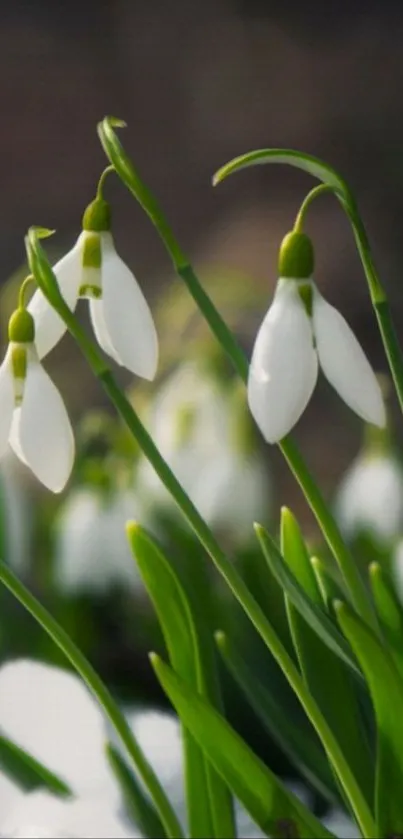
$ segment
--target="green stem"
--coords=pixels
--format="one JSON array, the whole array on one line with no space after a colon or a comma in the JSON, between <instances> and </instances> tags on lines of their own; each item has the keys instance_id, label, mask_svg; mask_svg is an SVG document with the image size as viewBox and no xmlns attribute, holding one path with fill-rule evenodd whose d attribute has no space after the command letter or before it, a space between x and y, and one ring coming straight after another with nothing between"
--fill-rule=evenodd
<instances>
[{"instance_id":1,"label":"green stem","mask_svg":"<svg viewBox=\"0 0 403 839\"><path fill-rule=\"evenodd\" d=\"M312 202L318 197L324 193L334 193L334 188L327 184L321 184L313 188L307 195L301 205L294 224L294 232L302 232L306 214Z\"/></svg>"},{"instance_id":2,"label":"green stem","mask_svg":"<svg viewBox=\"0 0 403 839\"><path fill-rule=\"evenodd\" d=\"M23 585L3 562L0 562L0 580L43 628L53 641L61 650L88 687L100 704L130 756L157 809L168 836L174 839L181 839L183 832L172 807L159 781L137 743L125 718L106 687L90 664L65 631Z\"/></svg>"},{"instance_id":3,"label":"green stem","mask_svg":"<svg viewBox=\"0 0 403 839\"><path fill-rule=\"evenodd\" d=\"M18 307L23 310L26 306L25 298L27 289L31 284L35 284L35 279L32 273L25 278L20 287L19 291L18 302Z\"/></svg>"},{"instance_id":4,"label":"green stem","mask_svg":"<svg viewBox=\"0 0 403 839\"><path fill-rule=\"evenodd\" d=\"M108 165L103 171L100 176L98 183L96 194L96 198L99 200L103 200L103 192L104 184L109 174L115 173L115 167L112 165Z\"/></svg>"}]
</instances>

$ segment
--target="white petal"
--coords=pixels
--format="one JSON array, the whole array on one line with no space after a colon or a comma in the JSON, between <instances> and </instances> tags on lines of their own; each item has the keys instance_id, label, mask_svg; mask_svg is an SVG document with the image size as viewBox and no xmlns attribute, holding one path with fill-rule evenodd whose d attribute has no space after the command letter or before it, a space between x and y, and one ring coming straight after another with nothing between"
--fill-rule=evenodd
<instances>
[{"instance_id":1,"label":"white petal","mask_svg":"<svg viewBox=\"0 0 403 839\"><path fill-rule=\"evenodd\" d=\"M259 330L253 352L249 371L248 388L248 399L251 412L265 439L270 443L278 442L291 430L303 412L312 394L317 378L318 366L317 357L314 349L311 323L299 295L296 283L292 280L280 280L278 284L273 302Z\"/></svg>"},{"instance_id":2,"label":"white petal","mask_svg":"<svg viewBox=\"0 0 403 839\"><path fill-rule=\"evenodd\" d=\"M74 437L66 409L60 394L48 375L38 361L29 360L22 406L15 411L10 439L10 443L15 451L30 468L35 475L47 488L56 493L62 491L70 475L74 462Z\"/></svg>"},{"instance_id":3,"label":"white petal","mask_svg":"<svg viewBox=\"0 0 403 839\"><path fill-rule=\"evenodd\" d=\"M383 428L386 421L385 409L379 384L366 356L354 334L339 311L326 302L315 288L313 304L313 325L320 365L325 376L349 407L365 420Z\"/></svg>"},{"instance_id":4,"label":"white petal","mask_svg":"<svg viewBox=\"0 0 403 839\"><path fill-rule=\"evenodd\" d=\"M403 532L403 472L398 460L390 454L369 454L357 457L346 473L339 487L335 505L336 514L343 533L350 538L364 531L371 533L383 543L391 542Z\"/></svg>"},{"instance_id":5,"label":"white petal","mask_svg":"<svg viewBox=\"0 0 403 839\"><path fill-rule=\"evenodd\" d=\"M27 308L34 317L36 330L35 341L39 357L42 358L50 352L63 336L66 330L66 325L47 300L39 288L33 296ZM73 248L59 261L54 265L53 270L57 278L61 293L70 309L74 311L78 298L78 294L81 277L82 233Z\"/></svg>"},{"instance_id":6,"label":"white petal","mask_svg":"<svg viewBox=\"0 0 403 839\"><path fill-rule=\"evenodd\" d=\"M14 408L14 396L12 372L9 361L9 354L8 352L0 368L0 457L2 457L6 451L8 444Z\"/></svg>"},{"instance_id":7,"label":"white petal","mask_svg":"<svg viewBox=\"0 0 403 839\"><path fill-rule=\"evenodd\" d=\"M0 732L28 752L67 783L74 793L96 794L98 790L105 790L109 801L118 802L118 792L108 766L105 751L106 738L104 717L82 682L73 674L55 667L23 659L4 665L0 670Z\"/></svg>"},{"instance_id":8,"label":"white petal","mask_svg":"<svg viewBox=\"0 0 403 839\"><path fill-rule=\"evenodd\" d=\"M23 796L6 818L4 824L0 826L3 835L22 839L28 837L44 839L48 837L59 837L65 839L114 839L129 839L140 835L136 832L128 829L115 814L107 801L97 798L85 798L74 800L65 800L57 798L44 791L39 791Z\"/></svg>"},{"instance_id":9,"label":"white petal","mask_svg":"<svg viewBox=\"0 0 403 839\"><path fill-rule=\"evenodd\" d=\"M102 234L102 300L104 321L109 339L120 364L136 375L152 380L156 373L158 358L158 343L156 331L151 312L143 294L134 276L115 251L111 237L107 234Z\"/></svg>"},{"instance_id":10,"label":"white petal","mask_svg":"<svg viewBox=\"0 0 403 839\"><path fill-rule=\"evenodd\" d=\"M117 354L110 340L109 334L106 326L104 314L104 304L102 299L91 298L89 301L89 305L90 317L96 338L103 351L113 359L116 363L120 364L119 356Z\"/></svg>"}]
</instances>

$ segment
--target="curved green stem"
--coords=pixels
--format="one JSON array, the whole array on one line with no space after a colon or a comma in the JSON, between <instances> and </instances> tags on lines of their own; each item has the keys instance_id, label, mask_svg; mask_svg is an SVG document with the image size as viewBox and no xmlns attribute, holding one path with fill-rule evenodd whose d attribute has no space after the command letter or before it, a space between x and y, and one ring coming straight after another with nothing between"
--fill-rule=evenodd
<instances>
[{"instance_id":1,"label":"curved green stem","mask_svg":"<svg viewBox=\"0 0 403 839\"><path fill-rule=\"evenodd\" d=\"M43 628L53 641L61 650L88 687L100 704L130 756L157 809L168 836L174 839L181 839L183 832L173 809L159 781L136 741L129 725L106 687L85 657L62 628L47 611L31 594L4 563L0 561L0 580Z\"/></svg>"},{"instance_id":2,"label":"curved green stem","mask_svg":"<svg viewBox=\"0 0 403 839\"><path fill-rule=\"evenodd\" d=\"M303 225L305 221L306 214L312 202L318 197L324 193L334 193L334 188L327 184L321 184L313 188L307 195L301 205L294 224L294 232L302 232Z\"/></svg>"},{"instance_id":3,"label":"curved green stem","mask_svg":"<svg viewBox=\"0 0 403 839\"><path fill-rule=\"evenodd\" d=\"M24 280L21 285L19 290L18 303L18 307L23 310L26 306L26 291L28 287L32 284L36 284L33 274L29 274Z\"/></svg>"},{"instance_id":4,"label":"curved green stem","mask_svg":"<svg viewBox=\"0 0 403 839\"><path fill-rule=\"evenodd\" d=\"M103 199L103 190L104 184L109 174L114 173L116 168L112 165L108 165L103 171L100 176L98 183L96 194L96 199Z\"/></svg>"}]
</instances>

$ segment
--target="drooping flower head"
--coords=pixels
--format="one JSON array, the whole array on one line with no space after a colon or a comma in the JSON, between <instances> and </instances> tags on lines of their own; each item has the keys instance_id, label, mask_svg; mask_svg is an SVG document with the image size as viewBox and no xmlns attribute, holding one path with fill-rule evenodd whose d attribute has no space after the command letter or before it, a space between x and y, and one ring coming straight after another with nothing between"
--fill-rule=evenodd
<instances>
[{"instance_id":1,"label":"drooping flower head","mask_svg":"<svg viewBox=\"0 0 403 839\"><path fill-rule=\"evenodd\" d=\"M279 277L273 301L258 332L254 347L249 371L248 398L250 409L265 439L270 443L276 443L286 436L298 421L309 401L317 380L319 364L327 379L350 408L366 421L381 427L385 425L386 417L381 391L374 373L356 337L341 314L322 297L313 280L314 254L311 240L301 232L293 231L284 238L279 255Z\"/></svg>"},{"instance_id":2,"label":"drooping flower head","mask_svg":"<svg viewBox=\"0 0 403 839\"><path fill-rule=\"evenodd\" d=\"M35 344L35 324L32 316L20 301L20 306L11 317L9 324L9 345L3 362L0 368L0 458L5 454L9 443L17 456L47 488L57 493L63 490L73 468L75 447L73 433L64 403L59 392L40 363Z\"/></svg>"},{"instance_id":3,"label":"drooping flower head","mask_svg":"<svg viewBox=\"0 0 403 839\"><path fill-rule=\"evenodd\" d=\"M403 533L403 468L392 442L388 429L378 429L368 426L361 449L343 477L337 492L335 502L335 513L344 536L349 540L367 534L381 546L390 547Z\"/></svg>"},{"instance_id":4,"label":"drooping flower head","mask_svg":"<svg viewBox=\"0 0 403 839\"><path fill-rule=\"evenodd\" d=\"M71 310L75 310L79 298L88 298L91 322L98 342L106 354L133 373L150 380L155 376L158 359L158 341L153 319L148 305L135 277L116 252L111 231L111 218L110 205L103 199L100 188L97 197L87 208L84 213L81 233L75 245L53 268L62 295ZM35 319L36 329L36 344L39 357L42 358L50 352L66 331L66 325L44 296L42 291L38 289L29 305L29 310Z\"/></svg>"}]
</instances>

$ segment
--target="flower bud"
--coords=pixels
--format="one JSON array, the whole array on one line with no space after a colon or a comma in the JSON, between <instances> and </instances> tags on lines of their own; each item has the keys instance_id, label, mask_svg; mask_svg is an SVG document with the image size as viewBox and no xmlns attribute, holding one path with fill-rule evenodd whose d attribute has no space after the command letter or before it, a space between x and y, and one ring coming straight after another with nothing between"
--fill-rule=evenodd
<instances>
[{"instance_id":1,"label":"flower bud","mask_svg":"<svg viewBox=\"0 0 403 839\"><path fill-rule=\"evenodd\" d=\"M9 341L13 343L33 343L35 339L35 324L32 316L25 308L19 308L11 315L8 326L8 333Z\"/></svg>"},{"instance_id":2,"label":"flower bud","mask_svg":"<svg viewBox=\"0 0 403 839\"><path fill-rule=\"evenodd\" d=\"M110 204L101 198L97 198L89 204L84 213L82 221L82 227L84 231L95 232L108 232L111 228L111 213Z\"/></svg>"},{"instance_id":3,"label":"flower bud","mask_svg":"<svg viewBox=\"0 0 403 839\"><path fill-rule=\"evenodd\" d=\"M290 231L284 238L280 246L278 264L278 274L280 278L301 279L311 279L314 269L314 254L312 241L306 234L294 231Z\"/></svg>"}]
</instances>

